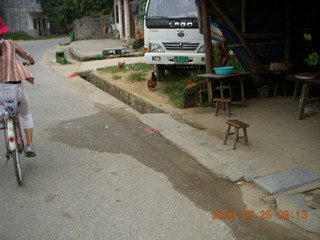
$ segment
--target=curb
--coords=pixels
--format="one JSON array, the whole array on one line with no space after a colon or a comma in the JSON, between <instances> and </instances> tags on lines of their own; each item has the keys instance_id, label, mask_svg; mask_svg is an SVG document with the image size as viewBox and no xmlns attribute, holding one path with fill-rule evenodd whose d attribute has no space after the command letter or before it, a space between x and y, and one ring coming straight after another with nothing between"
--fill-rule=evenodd
<instances>
[{"instance_id":1,"label":"curb","mask_svg":"<svg viewBox=\"0 0 320 240\"><path fill-rule=\"evenodd\" d=\"M97 58L97 55L82 55L78 53L72 48L69 49L71 50L69 50L72 57L73 58L81 62L91 61L96 60L101 60L101 58ZM103 59L122 58L120 57L135 57L144 56L144 53L138 52L139 53L123 54L119 54L112 56L110 56L102 58ZM102 53L101 54L102 56Z\"/></svg>"}]
</instances>

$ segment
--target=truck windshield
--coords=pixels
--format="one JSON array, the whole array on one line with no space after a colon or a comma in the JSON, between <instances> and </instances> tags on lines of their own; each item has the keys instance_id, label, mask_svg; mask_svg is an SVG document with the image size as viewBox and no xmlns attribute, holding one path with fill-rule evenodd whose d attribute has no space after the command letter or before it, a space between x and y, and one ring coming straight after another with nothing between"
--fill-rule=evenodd
<instances>
[{"instance_id":1,"label":"truck windshield","mask_svg":"<svg viewBox=\"0 0 320 240\"><path fill-rule=\"evenodd\" d=\"M148 9L147 14L147 18L153 19L174 18L196 18L197 14L195 0L150 0Z\"/></svg>"}]
</instances>

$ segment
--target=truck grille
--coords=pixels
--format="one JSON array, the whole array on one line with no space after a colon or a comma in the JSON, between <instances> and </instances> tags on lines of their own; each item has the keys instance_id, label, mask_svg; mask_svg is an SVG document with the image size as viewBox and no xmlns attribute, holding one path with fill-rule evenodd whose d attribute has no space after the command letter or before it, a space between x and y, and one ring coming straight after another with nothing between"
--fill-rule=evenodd
<instances>
[{"instance_id":1,"label":"truck grille","mask_svg":"<svg viewBox=\"0 0 320 240\"><path fill-rule=\"evenodd\" d=\"M162 44L165 46L166 50L171 50L188 51L192 51L196 50L199 45L199 43L179 42L166 42Z\"/></svg>"}]
</instances>

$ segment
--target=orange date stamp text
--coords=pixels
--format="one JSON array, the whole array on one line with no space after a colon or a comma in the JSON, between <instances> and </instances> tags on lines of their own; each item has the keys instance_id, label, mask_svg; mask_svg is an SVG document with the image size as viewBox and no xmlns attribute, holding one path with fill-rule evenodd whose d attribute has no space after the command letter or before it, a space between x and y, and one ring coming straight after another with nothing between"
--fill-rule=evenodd
<instances>
[{"instance_id":1,"label":"orange date stamp text","mask_svg":"<svg viewBox=\"0 0 320 240\"><path fill-rule=\"evenodd\" d=\"M215 210L217 211L212 211L212 215L213 213L212 219L244 219L242 220L259 219L266 220L275 218L280 219L307 219L308 217L308 213L306 210L296 211L291 211L285 210L274 212L270 210L263 210L259 211L245 210L241 212L234 211L230 210L221 210L219 211Z\"/></svg>"}]
</instances>

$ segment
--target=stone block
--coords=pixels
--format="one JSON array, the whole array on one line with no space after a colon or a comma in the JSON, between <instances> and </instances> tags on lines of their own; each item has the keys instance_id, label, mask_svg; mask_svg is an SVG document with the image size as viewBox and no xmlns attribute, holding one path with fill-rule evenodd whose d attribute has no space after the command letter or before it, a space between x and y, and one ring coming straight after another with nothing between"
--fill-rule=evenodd
<instances>
[{"instance_id":1,"label":"stone block","mask_svg":"<svg viewBox=\"0 0 320 240\"><path fill-rule=\"evenodd\" d=\"M276 194L278 193L287 191L303 185L320 179L320 176L315 174L304 168L295 168L297 169L293 169L277 173L272 174L258 179L254 180L254 183L261 187L263 189L271 194Z\"/></svg>"}]
</instances>

